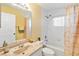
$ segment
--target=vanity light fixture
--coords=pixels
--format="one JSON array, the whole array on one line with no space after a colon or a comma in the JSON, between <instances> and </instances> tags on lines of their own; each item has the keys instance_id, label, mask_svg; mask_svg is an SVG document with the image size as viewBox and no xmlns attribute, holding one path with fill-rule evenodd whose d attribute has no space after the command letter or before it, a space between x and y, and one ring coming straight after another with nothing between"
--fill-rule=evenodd
<instances>
[{"instance_id":1,"label":"vanity light fixture","mask_svg":"<svg viewBox=\"0 0 79 59\"><path fill-rule=\"evenodd\" d=\"M26 10L31 11L31 9L28 3L12 3L12 5L23 9Z\"/></svg>"}]
</instances>

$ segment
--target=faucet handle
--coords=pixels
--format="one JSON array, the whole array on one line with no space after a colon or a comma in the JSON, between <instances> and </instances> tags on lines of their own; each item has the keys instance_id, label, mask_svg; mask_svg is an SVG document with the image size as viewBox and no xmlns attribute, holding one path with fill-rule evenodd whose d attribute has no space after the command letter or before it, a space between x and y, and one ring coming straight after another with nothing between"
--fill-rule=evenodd
<instances>
[{"instance_id":1,"label":"faucet handle","mask_svg":"<svg viewBox=\"0 0 79 59\"><path fill-rule=\"evenodd\" d=\"M6 41L3 42L3 47L6 47L8 44L7 45Z\"/></svg>"}]
</instances>

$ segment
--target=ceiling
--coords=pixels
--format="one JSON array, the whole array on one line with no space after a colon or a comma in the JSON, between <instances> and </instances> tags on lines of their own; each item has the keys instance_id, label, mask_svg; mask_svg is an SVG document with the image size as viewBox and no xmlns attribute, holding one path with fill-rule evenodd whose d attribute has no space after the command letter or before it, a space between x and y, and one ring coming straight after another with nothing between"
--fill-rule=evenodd
<instances>
[{"instance_id":1,"label":"ceiling","mask_svg":"<svg viewBox=\"0 0 79 59\"><path fill-rule=\"evenodd\" d=\"M63 8L67 7L69 5L74 5L76 4L66 3L40 3L39 5L43 8L47 9L48 10L54 9Z\"/></svg>"}]
</instances>

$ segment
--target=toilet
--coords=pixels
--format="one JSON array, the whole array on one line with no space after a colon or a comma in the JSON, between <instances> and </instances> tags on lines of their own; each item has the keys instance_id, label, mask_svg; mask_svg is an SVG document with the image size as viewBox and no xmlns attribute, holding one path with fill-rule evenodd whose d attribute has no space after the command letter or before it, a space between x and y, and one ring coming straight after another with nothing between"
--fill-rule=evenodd
<instances>
[{"instance_id":1,"label":"toilet","mask_svg":"<svg viewBox=\"0 0 79 59\"><path fill-rule=\"evenodd\" d=\"M45 46L42 50L43 57L44 56L55 56L55 51L53 49L46 47Z\"/></svg>"}]
</instances>

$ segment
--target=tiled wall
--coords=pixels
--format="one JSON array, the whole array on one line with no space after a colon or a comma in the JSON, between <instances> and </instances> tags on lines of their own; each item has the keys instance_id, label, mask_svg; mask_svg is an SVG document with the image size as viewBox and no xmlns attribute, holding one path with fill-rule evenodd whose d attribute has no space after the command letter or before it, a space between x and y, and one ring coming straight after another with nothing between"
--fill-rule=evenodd
<instances>
[{"instance_id":1,"label":"tiled wall","mask_svg":"<svg viewBox=\"0 0 79 59\"><path fill-rule=\"evenodd\" d=\"M65 13L65 11L66 13L65 8L60 8L62 9L56 9L52 11L52 17L50 21L49 20L48 29L48 44L50 44L50 45L58 47L64 50L64 26L54 26L54 23L53 18L56 17L61 17L67 15Z\"/></svg>"},{"instance_id":2,"label":"tiled wall","mask_svg":"<svg viewBox=\"0 0 79 59\"><path fill-rule=\"evenodd\" d=\"M53 18L56 17L61 16L65 16L65 9L63 8L61 9L57 9L49 11L48 10L44 10L43 13L43 17L44 15L43 20L43 38L45 34L46 36L47 34L48 45L55 46L56 47L64 50L64 26L62 27L63 26L58 27L54 26L53 23ZM47 19L44 17L50 15L51 13L52 17L50 17ZM64 53L61 53L61 55L64 55ZM43 39L45 39L44 37ZM56 49L56 51L57 51L57 50Z\"/></svg>"}]
</instances>

